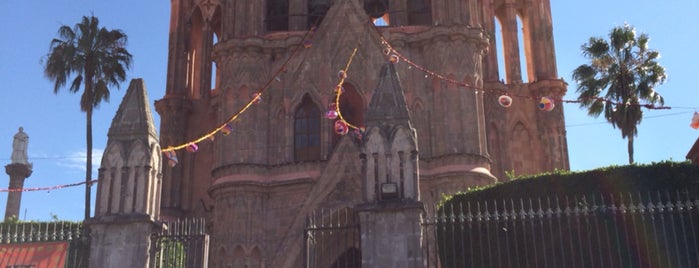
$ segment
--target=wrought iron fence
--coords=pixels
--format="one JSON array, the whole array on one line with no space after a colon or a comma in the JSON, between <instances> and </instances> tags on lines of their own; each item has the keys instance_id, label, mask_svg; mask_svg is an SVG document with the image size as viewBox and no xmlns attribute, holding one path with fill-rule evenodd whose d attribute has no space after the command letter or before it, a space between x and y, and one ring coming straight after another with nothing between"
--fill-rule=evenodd
<instances>
[{"instance_id":1,"label":"wrought iron fence","mask_svg":"<svg viewBox=\"0 0 699 268\"><path fill-rule=\"evenodd\" d=\"M361 246L359 222L354 212L348 208L337 210L320 210L307 217L307 223L304 232L304 267L309 268L361 268Z\"/></svg>"},{"instance_id":2,"label":"wrought iron fence","mask_svg":"<svg viewBox=\"0 0 699 268\"><path fill-rule=\"evenodd\" d=\"M182 219L163 223L163 228L160 232L156 233L151 236L151 263L150 267L159 268L204 268L208 267L209 236L206 232L205 222L204 219Z\"/></svg>"},{"instance_id":3,"label":"wrought iron fence","mask_svg":"<svg viewBox=\"0 0 699 268\"><path fill-rule=\"evenodd\" d=\"M554 197L511 200L487 201L446 206L439 209L435 216L426 218L423 224L424 247L427 267L594 267L699 267L699 236L699 199L697 194L657 192L641 194L594 195L558 198Z\"/></svg>"},{"instance_id":4,"label":"wrought iron fence","mask_svg":"<svg viewBox=\"0 0 699 268\"><path fill-rule=\"evenodd\" d=\"M68 243L68 247L66 255L65 264L65 268L83 268L88 267L89 249L89 236L86 235L87 230L82 223L66 222L6 222L0 224L0 244L9 244L26 245L30 243L53 242L59 242L63 241Z\"/></svg>"}]
</instances>

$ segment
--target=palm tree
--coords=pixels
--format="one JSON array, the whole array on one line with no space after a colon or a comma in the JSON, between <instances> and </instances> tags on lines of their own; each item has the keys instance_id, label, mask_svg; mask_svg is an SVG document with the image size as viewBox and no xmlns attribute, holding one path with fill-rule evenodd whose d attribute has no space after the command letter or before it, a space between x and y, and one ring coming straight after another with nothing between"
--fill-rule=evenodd
<instances>
[{"instance_id":1,"label":"palm tree","mask_svg":"<svg viewBox=\"0 0 699 268\"><path fill-rule=\"evenodd\" d=\"M126 71L131 65L132 55L126 50L127 36L120 30L107 30L104 26L100 28L98 19L93 16L83 16L82 20L72 28L66 25L61 26L58 31L58 37L51 41L48 55L46 56L44 72L45 76L54 83L54 91L56 95L59 91L73 75L75 76L68 89L72 93L79 92L82 84L83 88L80 103L81 110L86 113L86 133L87 147L85 209L85 219L90 218L90 196L92 169L92 119L93 109L98 107L102 101L109 101L110 92L108 87L113 86L118 87L126 78Z\"/></svg>"},{"instance_id":2,"label":"palm tree","mask_svg":"<svg viewBox=\"0 0 699 268\"><path fill-rule=\"evenodd\" d=\"M633 152L633 141L638 132L637 125L641 122L643 115L642 107L651 107L656 104L664 105L663 98L655 91L655 87L663 83L666 79L665 70L657 61L660 55L657 51L648 49L649 37L645 34L636 35L635 30L632 26L626 25L613 28L609 35L609 42L601 38L591 37L589 42L581 46L583 55L590 60L590 64L584 64L575 69L572 76L577 83L578 99L582 107L587 108L589 116L597 117L603 112L606 119L613 127L621 130L622 137L628 140L629 165L634 163Z\"/></svg>"}]
</instances>

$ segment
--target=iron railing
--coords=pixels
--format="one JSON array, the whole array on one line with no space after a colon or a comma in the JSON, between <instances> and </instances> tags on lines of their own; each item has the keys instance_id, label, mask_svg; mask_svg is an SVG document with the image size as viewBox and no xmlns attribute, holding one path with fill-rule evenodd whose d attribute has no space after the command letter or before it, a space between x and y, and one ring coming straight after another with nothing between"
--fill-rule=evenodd
<instances>
[{"instance_id":1,"label":"iron railing","mask_svg":"<svg viewBox=\"0 0 699 268\"><path fill-rule=\"evenodd\" d=\"M361 268L361 246L359 222L354 212L348 208L337 210L320 210L315 212L307 217L307 223L304 232L304 267L309 268Z\"/></svg>"},{"instance_id":2,"label":"iron railing","mask_svg":"<svg viewBox=\"0 0 699 268\"><path fill-rule=\"evenodd\" d=\"M204 219L181 219L162 223L163 227L161 231L151 236L151 262L150 267L157 268L208 268L209 236L206 232L205 222Z\"/></svg>"},{"instance_id":3,"label":"iron railing","mask_svg":"<svg viewBox=\"0 0 699 268\"><path fill-rule=\"evenodd\" d=\"M425 242L426 267L575 267L699 267L699 210L699 199L696 194L657 192L641 194L592 195L559 198L555 197L492 201L448 205L439 209L436 215L426 218L423 224L423 237Z\"/></svg>"}]
</instances>

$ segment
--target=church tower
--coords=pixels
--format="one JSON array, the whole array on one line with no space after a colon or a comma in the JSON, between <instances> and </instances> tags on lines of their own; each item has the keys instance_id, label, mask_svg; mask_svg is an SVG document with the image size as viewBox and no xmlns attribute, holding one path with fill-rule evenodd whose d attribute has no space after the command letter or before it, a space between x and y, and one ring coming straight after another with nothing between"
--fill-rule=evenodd
<instances>
[{"instance_id":1,"label":"church tower","mask_svg":"<svg viewBox=\"0 0 699 268\"><path fill-rule=\"evenodd\" d=\"M360 158L363 148L356 135L340 135L333 130L334 121L323 116L335 102L335 89L342 80L338 110L347 122L373 136L370 125L403 124L372 115L370 107L381 79L382 68L392 69L399 78L410 123L398 131L404 141L415 140L415 146L390 155L391 161L416 169L415 175L402 169L391 171L391 181L381 181L386 190L395 185L398 199L421 201L429 207L443 195L504 179L505 170L519 175L569 168L561 101L567 84L557 78L549 0L278 0L256 1L212 0L172 0L166 96L156 102L156 109L161 116L161 143L164 149L197 141L197 151L176 150L177 164L163 167L162 218L207 217L212 231L211 264L256 267L297 267L301 266L304 216L316 210L352 210L369 201L371 191L364 188L363 168L368 168L373 154ZM536 108L541 96L553 101L556 107L548 112ZM502 94L513 98L511 107L502 107L497 100ZM415 184L399 185L400 171ZM393 53L399 61L389 67L384 66ZM338 70L346 70L346 79L338 79ZM506 78L499 75L500 66L504 67Z\"/></svg>"}]
</instances>

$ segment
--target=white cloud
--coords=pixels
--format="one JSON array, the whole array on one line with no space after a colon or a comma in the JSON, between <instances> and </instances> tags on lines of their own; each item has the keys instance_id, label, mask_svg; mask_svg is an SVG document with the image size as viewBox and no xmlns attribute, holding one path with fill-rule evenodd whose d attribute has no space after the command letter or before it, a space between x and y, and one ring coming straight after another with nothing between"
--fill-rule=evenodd
<instances>
[{"instance_id":1,"label":"white cloud","mask_svg":"<svg viewBox=\"0 0 699 268\"><path fill-rule=\"evenodd\" d=\"M58 165L65 167L69 169L79 170L85 173L86 169L86 161L87 155L86 150L83 149L82 151L71 152L67 156L59 158ZM93 177L96 176L97 172L99 168L103 153L103 149L92 149L92 163Z\"/></svg>"}]
</instances>

